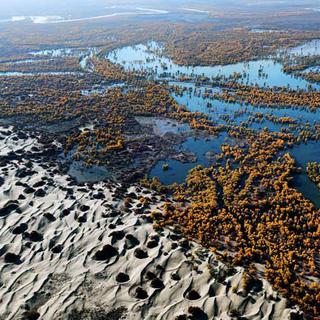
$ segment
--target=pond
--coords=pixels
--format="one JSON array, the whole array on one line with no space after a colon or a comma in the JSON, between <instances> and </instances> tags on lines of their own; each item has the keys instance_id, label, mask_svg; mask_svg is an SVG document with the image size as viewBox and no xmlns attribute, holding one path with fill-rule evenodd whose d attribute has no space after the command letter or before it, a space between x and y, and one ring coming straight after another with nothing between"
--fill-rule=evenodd
<instances>
[{"instance_id":1,"label":"pond","mask_svg":"<svg viewBox=\"0 0 320 320\"><path fill-rule=\"evenodd\" d=\"M307 198L312 200L315 205L320 209L320 193L317 187L314 183L310 181L306 173L307 162L320 162L320 141L314 142L312 141L308 143L304 143L294 147L289 153L296 159L298 166L302 167L303 173L294 177L294 182L300 192L302 192Z\"/></svg>"},{"instance_id":2,"label":"pond","mask_svg":"<svg viewBox=\"0 0 320 320\"><path fill-rule=\"evenodd\" d=\"M99 166L93 166L89 167L82 162L80 161L73 161L70 165L68 172L69 175L75 179L78 183L95 182L107 180L111 178L112 178L112 173L103 167Z\"/></svg>"},{"instance_id":3,"label":"pond","mask_svg":"<svg viewBox=\"0 0 320 320\"><path fill-rule=\"evenodd\" d=\"M288 52L290 55L297 56L307 56L320 55L320 40L318 39L316 39L299 46L289 50Z\"/></svg>"},{"instance_id":4,"label":"pond","mask_svg":"<svg viewBox=\"0 0 320 320\"><path fill-rule=\"evenodd\" d=\"M37 57L49 57L53 58L62 57L75 57L79 58L79 64L84 71L92 71L91 64L90 66L89 59L91 58L99 52L98 48L91 47L93 48L67 48L49 49L31 52L30 51L30 55Z\"/></svg>"},{"instance_id":5,"label":"pond","mask_svg":"<svg viewBox=\"0 0 320 320\"><path fill-rule=\"evenodd\" d=\"M193 137L189 137L185 142L178 146L177 150L187 152L191 152L195 154L196 158L195 162L188 163L184 163L180 161L173 159L167 159L159 161L153 168L150 173L150 177L158 177L160 181L164 184L169 185L175 183L182 183L186 177L189 171L197 165L201 165L207 167L215 163L215 155L221 152L220 148L222 144L228 141L227 135L223 133L218 137L199 137L201 138ZM164 170L164 165L168 165L168 170Z\"/></svg>"}]
</instances>

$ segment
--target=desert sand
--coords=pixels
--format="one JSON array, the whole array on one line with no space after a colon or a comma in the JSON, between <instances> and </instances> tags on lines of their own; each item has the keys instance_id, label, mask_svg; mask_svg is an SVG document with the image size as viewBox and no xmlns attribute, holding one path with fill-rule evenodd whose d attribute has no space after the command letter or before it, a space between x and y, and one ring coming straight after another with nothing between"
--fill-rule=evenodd
<instances>
[{"instance_id":1,"label":"desert sand","mask_svg":"<svg viewBox=\"0 0 320 320\"><path fill-rule=\"evenodd\" d=\"M20 319L175 319L290 319L290 314L300 314L296 307L287 308L285 299L275 292L266 280L258 279L248 293L243 290L243 268L231 268L218 261L213 253L194 242L188 241L172 229L155 231L149 214L155 210L161 210L162 198L154 193L137 186L127 186L109 182L88 183L78 184L60 170L57 163L50 161L50 154L59 149L59 144L40 140L35 135L19 132L10 127L1 127L0 132L0 320Z\"/></svg>"}]
</instances>

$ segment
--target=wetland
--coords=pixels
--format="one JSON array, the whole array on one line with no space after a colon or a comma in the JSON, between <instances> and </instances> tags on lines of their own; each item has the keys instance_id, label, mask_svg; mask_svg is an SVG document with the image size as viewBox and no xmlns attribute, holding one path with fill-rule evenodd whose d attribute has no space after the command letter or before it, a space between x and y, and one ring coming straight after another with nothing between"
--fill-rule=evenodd
<instances>
[{"instance_id":1,"label":"wetland","mask_svg":"<svg viewBox=\"0 0 320 320\"><path fill-rule=\"evenodd\" d=\"M246 296L256 287L258 279L270 282L274 290L287 299L289 307L301 309L310 320L319 314L319 219L320 201L319 178L320 148L320 34L318 30L300 27L300 18L305 14L316 20L317 11L307 11L297 16L293 13L270 14L270 26L257 12L249 26L245 15L240 15L236 21L234 12L227 17L214 14L211 8L189 6L173 12L164 8L150 9L137 8L138 13L112 17L56 19L39 23L27 17L11 24L13 29L20 24L28 25L34 31L33 38L21 32L19 37L6 41L0 41L0 117L2 149L1 163L5 177L10 175L5 163L18 167L19 161L26 161L26 168L17 171L17 177L26 178L27 167L42 161L41 174L48 172L70 187L59 186L73 200L74 188L100 190L92 198L102 200L103 192L115 186L114 197L126 196L118 212L108 202L113 218L125 212L130 215L132 209L138 217L143 211L159 236L166 230L173 230L189 241L195 241L231 268L245 269L241 282ZM277 19L289 15L298 20L296 29L285 27ZM98 260L109 254L110 247L105 246L94 255ZM69 35L61 38L63 24L69 24ZM123 238L120 230L112 239L112 246ZM240 308L227 314L241 317L245 312ZM78 223L86 223L86 215L75 215ZM157 202L156 210L147 210L152 200ZM24 184L26 194L37 192ZM36 197L45 197L45 191L38 190ZM232 290L232 295L241 296L236 286ZM145 253L138 251L138 259L146 258ZM137 295L146 297L146 293L140 288ZM64 219L69 211L63 211L59 218ZM6 185L5 194L10 194L11 187ZM87 205L78 210L88 211ZM140 192L153 196L145 198Z\"/></svg>"}]
</instances>

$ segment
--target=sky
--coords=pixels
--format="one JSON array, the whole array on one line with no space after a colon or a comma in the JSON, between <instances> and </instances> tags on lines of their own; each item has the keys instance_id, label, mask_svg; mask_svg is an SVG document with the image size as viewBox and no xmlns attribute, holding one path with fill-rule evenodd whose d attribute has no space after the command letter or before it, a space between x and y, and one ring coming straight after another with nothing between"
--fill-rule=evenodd
<instances>
[{"instance_id":1,"label":"sky","mask_svg":"<svg viewBox=\"0 0 320 320\"><path fill-rule=\"evenodd\" d=\"M320 0L115 0L28 0L0 0L0 17L25 16L32 16L57 15L65 17L83 17L87 15L108 14L106 7L115 6L125 6L130 7L141 6L149 8L160 8L164 9L184 7L188 6L197 9L205 9L216 8L220 9L234 7L239 7L249 12L258 8L275 9L278 7L285 7L302 6L308 8L320 8Z\"/></svg>"}]
</instances>

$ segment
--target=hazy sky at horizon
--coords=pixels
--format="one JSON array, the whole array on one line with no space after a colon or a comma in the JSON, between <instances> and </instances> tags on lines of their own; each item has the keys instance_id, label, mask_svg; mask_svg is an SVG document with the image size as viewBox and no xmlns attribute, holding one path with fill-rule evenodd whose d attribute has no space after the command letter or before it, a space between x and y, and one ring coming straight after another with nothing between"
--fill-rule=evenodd
<instances>
[{"instance_id":1,"label":"hazy sky at horizon","mask_svg":"<svg viewBox=\"0 0 320 320\"><path fill-rule=\"evenodd\" d=\"M166 6L180 8L178 7L192 6L193 8L216 7L220 8L227 7L236 7L240 5L249 10L253 10L251 8L263 7L294 6L296 5L308 7L320 7L320 0L159 0L87 0L0 0L0 16L3 17L30 15L73 15L99 12L104 15L108 12L103 12L106 6L116 5L120 6L122 5L143 6L149 8L163 8ZM175 6L171 6L174 2Z\"/></svg>"}]
</instances>

